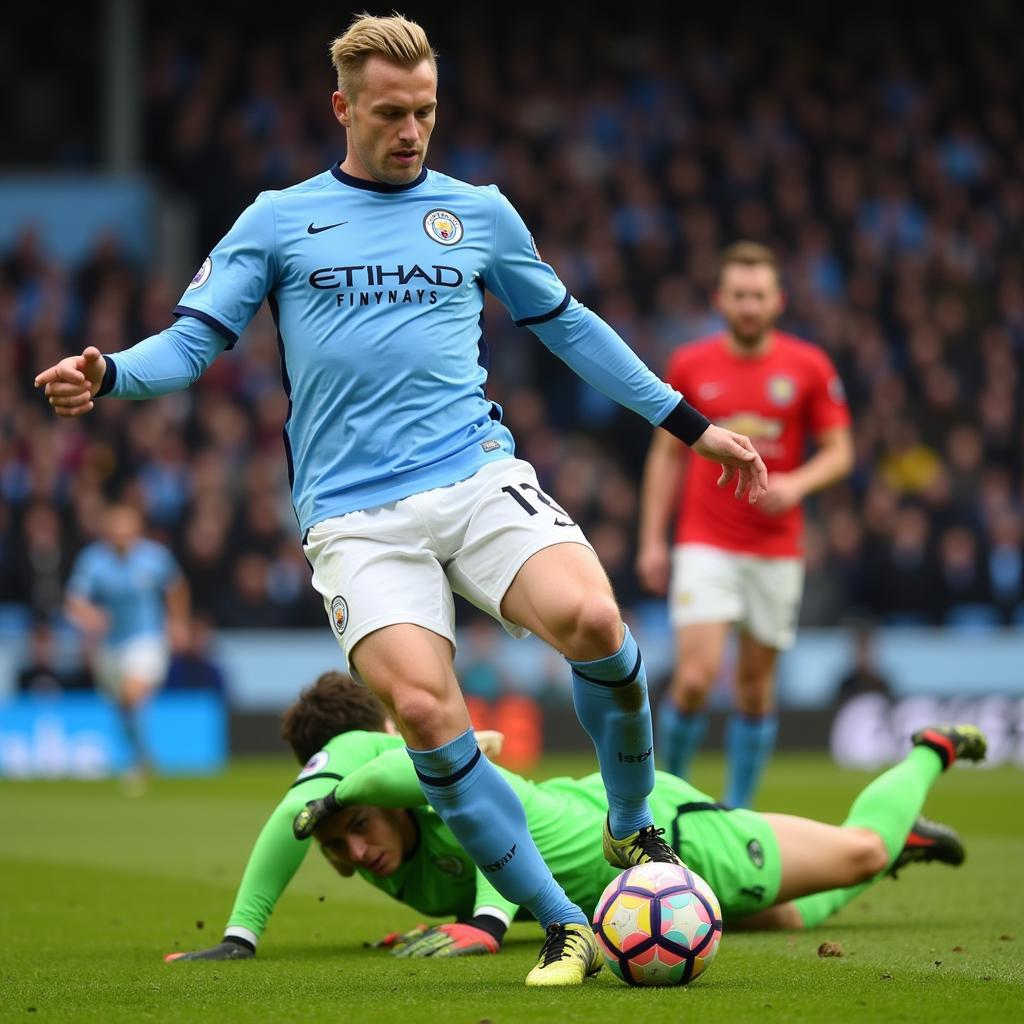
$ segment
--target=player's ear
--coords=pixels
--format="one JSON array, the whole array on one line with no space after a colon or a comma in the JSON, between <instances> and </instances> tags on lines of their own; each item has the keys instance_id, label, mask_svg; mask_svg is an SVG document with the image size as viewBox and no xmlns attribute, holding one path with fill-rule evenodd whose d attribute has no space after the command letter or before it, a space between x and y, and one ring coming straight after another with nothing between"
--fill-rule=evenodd
<instances>
[{"instance_id":1,"label":"player's ear","mask_svg":"<svg viewBox=\"0 0 1024 1024\"><path fill-rule=\"evenodd\" d=\"M350 126L351 122L351 110L347 95L339 91L335 91L332 95L332 106L336 119L346 128Z\"/></svg>"}]
</instances>

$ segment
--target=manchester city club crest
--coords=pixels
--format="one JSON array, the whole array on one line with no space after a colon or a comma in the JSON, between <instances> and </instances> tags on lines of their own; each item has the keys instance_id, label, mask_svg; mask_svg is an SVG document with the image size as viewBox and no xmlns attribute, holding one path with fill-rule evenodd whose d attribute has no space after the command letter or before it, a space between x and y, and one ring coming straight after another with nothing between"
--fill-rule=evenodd
<instances>
[{"instance_id":1,"label":"manchester city club crest","mask_svg":"<svg viewBox=\"0 0 1024 1024\"><path fill-rule=\"evenodd\" d=\"M443 245L449 246L457 243L464 237L463 225L457 216L449 211L441 209L435 209L426 214L423 221L424 230L429 237Z\"/></svg>"},{"instance_id":2,"label":"manchester city club crest","mask_svg":"<svg viewBox=\"0 0 1024 1024\"><path fill-rule=\"evenodd\" d=\"M339 638L343 635L347 627L349 617L347 603L343 597L339 595L334 597L331 603L331 615L333 627Z\"/></svg>"}]
</instances>

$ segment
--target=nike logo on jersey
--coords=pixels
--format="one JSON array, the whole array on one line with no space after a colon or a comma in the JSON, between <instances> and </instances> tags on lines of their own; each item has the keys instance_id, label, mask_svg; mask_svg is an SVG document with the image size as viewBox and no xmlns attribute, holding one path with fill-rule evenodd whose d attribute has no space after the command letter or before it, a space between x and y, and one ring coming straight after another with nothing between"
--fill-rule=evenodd
<instances>
[{"instance_id":1,"label":"nike logo on jersey","mask_svg":"<svg viewBox=\"0 0 1024 1024\"><path fill-rule=\"evenodd\" d=\"M307 231L311 235L319 233L348 223L348 221L344 221L329 225L321 226L316 226L312 223L309 224Z\"/></svg>"},{"instance_id":2,"label":"nike logo on jersey","mask_svg":"<svg viewBox=\"0 0 1024 1024\"><path fill-rule=\"evenodd\" d=\"M719 383L704 383L698 386L698 397L704 400L710 400L716 398L724 392L725 386Z\"/></svg>"}]
</instances>

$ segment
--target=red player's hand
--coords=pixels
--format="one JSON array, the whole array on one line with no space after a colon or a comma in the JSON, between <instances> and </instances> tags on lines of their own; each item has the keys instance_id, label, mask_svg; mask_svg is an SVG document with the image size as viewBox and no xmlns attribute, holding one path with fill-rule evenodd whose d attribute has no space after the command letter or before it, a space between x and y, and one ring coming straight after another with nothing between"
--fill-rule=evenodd
<instances>
[{"instance_id":1,"label":"red player's hand","mask_svg":"<svg viewBox=\"0 0 1024 1024\"><path fill-rule=\"evenodd\" d=\"M636 571L642 586L651 593L658 595L666 595L671 569L671 556L668 544L661 540L642 544L637 552Z\"/></svg>"}]
</instances>

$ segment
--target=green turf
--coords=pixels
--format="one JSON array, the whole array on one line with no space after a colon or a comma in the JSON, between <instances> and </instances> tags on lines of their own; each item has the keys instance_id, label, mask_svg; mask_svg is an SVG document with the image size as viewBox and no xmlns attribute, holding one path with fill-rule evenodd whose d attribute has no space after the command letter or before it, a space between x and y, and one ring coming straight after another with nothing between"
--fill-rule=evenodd
<instances>
[{"instance_id":1,"label":"green turf","mask_svg":"<svg viewBox=\"0 0 1024 1024\"><path fill-rule=\"evenodd\" d=\"M896 884L887 880L818 930L802 933L726 934L717 959L704 978L684 990L631 990L605 972L579 990L526 990L522 984L541 939L535 926L515 925L501 956L442 962L397 960L362 948L360 943L419 918L357 880L341 881L316 857L310 857L278 908L255 962L163 964L162 953L216 943L249 845L295 768L282 760L237 762L221 779L156 781L142 799L125 799L114 784L0 783L0 1019L83 1021L344 1021L398 1024L457 1022L594 1021L697 1022L1006 1021L1024 1019L1024 772L956 770L939 780L925 811L960 828L969 849L968 863L957 872L941 866L910 867ZM761 805L838 822L868 775L839 772L820 757L779 757L772 764ZM546 761L545 773L591 770L589 760ZM711 760L695 781L715 792L721 765ZM842 944L844 957L820 959L815 950L825 939Z\"/></svg>"}]
</instances>

